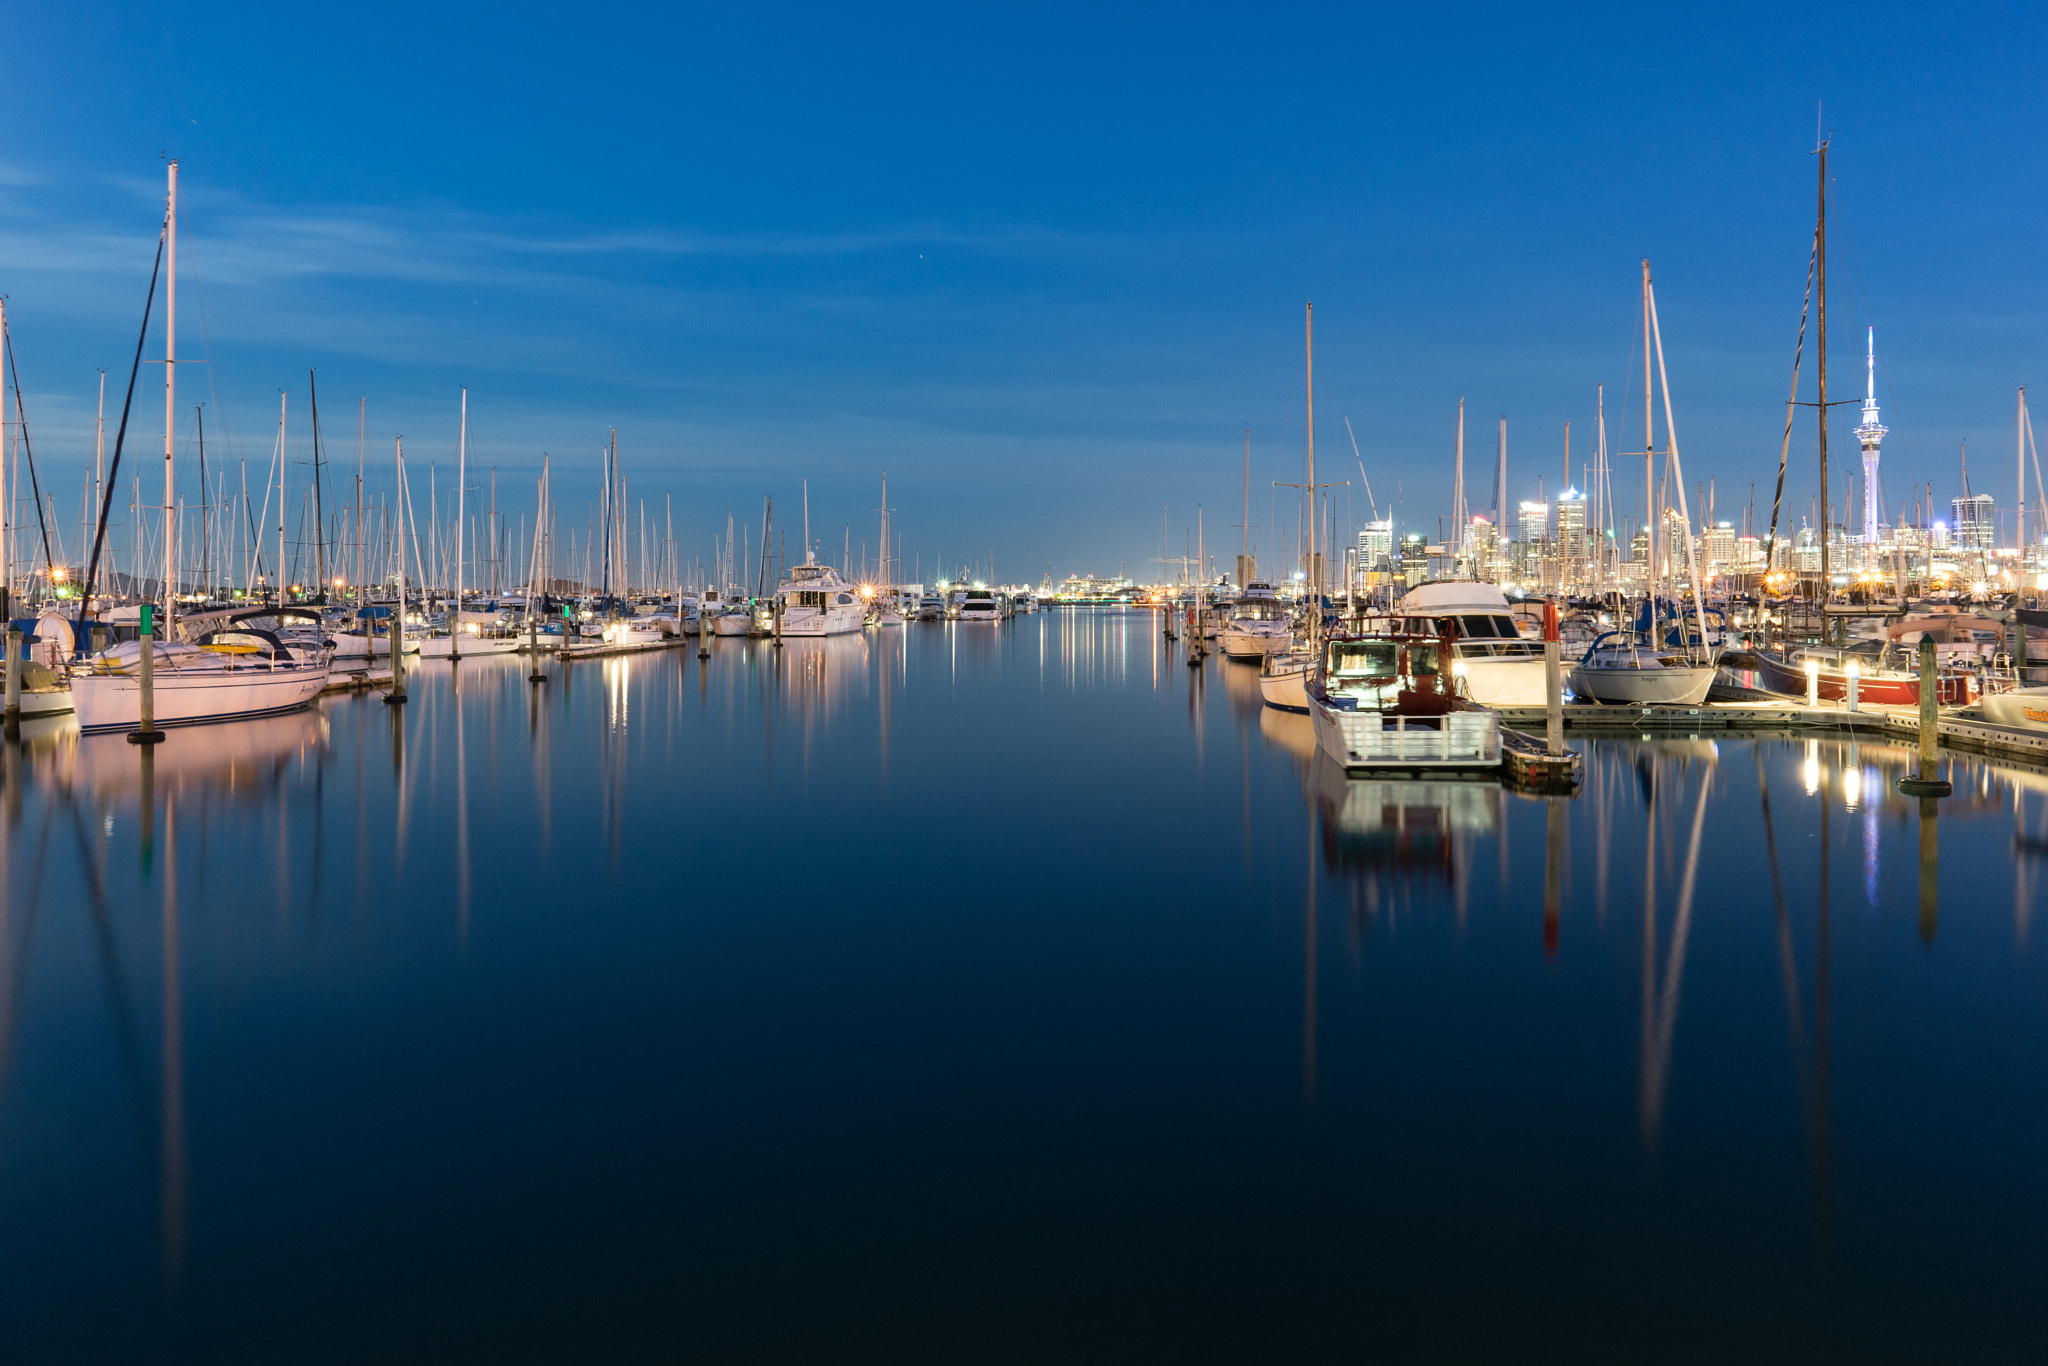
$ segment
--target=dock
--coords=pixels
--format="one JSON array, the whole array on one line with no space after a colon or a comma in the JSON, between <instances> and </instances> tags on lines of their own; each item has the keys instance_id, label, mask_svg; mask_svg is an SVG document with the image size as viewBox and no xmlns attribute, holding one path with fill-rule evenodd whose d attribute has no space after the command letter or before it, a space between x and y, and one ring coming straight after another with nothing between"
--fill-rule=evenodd
<instances>
[{"instance_id":1,"label":"dock","mask_svg":"<svg viewBox=\"0 0 2048 1366\"><path fill-rule=\"evenodd\" d=\"M562 646L556 652L556 657L563 661L568 661L634 654L679 648L687 643L686 637L677 636L657 642L618 644L600 643L588 646Z\"/></svg>"},{"instance_id":2,"label":"dock","mask_svg":"<svg viewBox=\"0 0 2048 1366\"><path fill-rule=\"evenodd\" d=\"M1865 705L1853 710L1841 704L1806 705L1803 701L1788 699L1780 701L1707 702L1697 706L1623 706L1576 704L1563 707L1565 729L1589 733L1693 736L1716 731L1756 733L1846 733L1890 738L1902 744L1917 743L1920 727L1917 708ZM1937 725L1940 744L2048 764L2048 732L1996 725L1968 714L1966 708L1944 712ZM1540 731L1546 721L1543 707L1497 707L1504 727L1526 727Z\"/></svg>"}]
</instances>

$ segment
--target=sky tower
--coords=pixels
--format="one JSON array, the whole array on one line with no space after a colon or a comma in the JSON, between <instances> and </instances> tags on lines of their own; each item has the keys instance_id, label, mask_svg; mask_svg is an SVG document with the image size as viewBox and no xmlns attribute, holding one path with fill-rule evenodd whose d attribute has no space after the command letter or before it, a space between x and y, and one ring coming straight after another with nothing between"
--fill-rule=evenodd
<instances>
[{"instance_id":1,"label":"sky tower","mask_svg":"<svg viewBox=\"0 0 2048 1366\"><path fill-rule=\"evenodd\" d=\"M1881 442L1888 430L1880 421L1874 386L1874 326L1867 335L1867 384L1861 424L1854 430L1861 444L1864 479L1863 541L1873 546L1878 543L1881 521L1880 486L1878 474Z\"/></svg>"}]
</instances>

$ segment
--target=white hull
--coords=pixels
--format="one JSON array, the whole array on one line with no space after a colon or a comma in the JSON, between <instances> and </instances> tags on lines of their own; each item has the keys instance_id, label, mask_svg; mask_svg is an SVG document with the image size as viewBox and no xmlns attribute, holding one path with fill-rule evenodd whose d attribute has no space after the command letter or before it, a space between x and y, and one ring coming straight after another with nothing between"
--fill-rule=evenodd
<instances>
[{"instance_id":1,"label":"white hull","mask_svg":"<svg viewBox=\"0 0 2048 1366\"><path fill-rule=\"evenodd\" d=\"M1423 723L1421 718L1385 717L1375 710L1338 708L1320 704L1310 708L1319 750L1350 772L1381 769L1495 770L1501 765L1501 749L1497 715L1489 710L1457 710Z\"/></svg>"},{"instance_id":2,"label":"white hull","mask_svg":"<svg viewBox=\"0 0 2048 1366\"><path fill-rule=\"evenodd\" d=\"M389 637L382 633L372 636L351 632L338 632L331 635L336 659L388 658L390 653ZM421 642L416 638L408 637L406 641L406 654L415 655L421 653Z\"/></svg>"},{"instance_id":3,"label":"white hull","mask_svg":"<svg viewBox=\"0 0 2048 1366\"><path fill-rule=\"evenodd\" d=\"M728 614L712 617L712 632L714 636L726 637L745 636L751 632L752 621L750 615L738 614Z\"/></svg>"},{"instance_id":4,"label":"white hull","mask_svg":"<svg viewBox=\"0 0 2048 1366\"><path fill-rule=\"evenodd\" d=\"M1540 656L1533 658L1492 659L1460 657L1464 670L1465 695L1472 701L1487 707L1542 706L1547 705L1546 669L1544 660Z\"/></svg>"},{"instance_id":5,"label":"white hull","mask_svg":"<svg viewBox=\"0 0 2048 1366\"><path fill-rule=\"evenodd\" d=\"M865 610L857 606L832 606L821 611L814 608L798 607L785 609L780 629L784 637L815 637L845 634L859 631L865 622Z\"/></svg>"},{"instance_id":6,"label":"white hull","mask_svg":"<svg viewBox=\"0 0 2048 1366\"><path fill-rule=\"evenodd\" d=\"M67 686L53 689L33 691L24 689L19 695L20 716L22 720L62 714L73 710L73 699Z\"/></svg>"},{"instance_id":7,"label":"white hull","mask_svg":"<svg viewBox=\"0 0 2048 1366\"><path fill-rule=\"evenodd\" d=\"M881 626L900 626L906 623L903 614L893 611L884 611L877 614L875 625Z\"/></svg>"},{"instance_id":8,"label":"white hull","mask_svg":"<svg viewBox=\"0 0 2048 1366\"><path fill-rule=\"evenodd\" d=\"M1268 655L1281 653L1291 647L1292 631L1270 634L1231 629L1220 631L1217 640L1222 653L1229 658L1243 660L1258 660Z\"/></svg>"},{"instance_id":9,"label":"white hull","mask_svg":"<svg viewBox=\"0 0 2048 1366\"><path fill-rule=\"evenodd\" d=\"M1719 670L1713 667L1604 668L1581 665L1570 676L1575 693L1606 705L1662 705L1693 706L1703 704Z\"/></svg>"},{"instance_id":10,"label":"white hull","mask_svg":"<svg viewBox=\"0 0 2048 1366\"><path fill-rule=\"evenodd\" d=\"M448 658L455 654L464 657L510 654L524 649L524 637L475 637L464 635L459 642L459 651L453 636L436 636L419 643L418 653L424 658Z\"/></svg>"},{"instance_id":11,"label":"white hull","mask_svg":"<svg viewBox=\"0 0 2048 1366\"><path fill-rule=\"evenodd\" d=\"M2037 730L2048 730L2048 687L2031 687L2000 693L1987 693L1981 698L1980 707L1985 719L1993 724Z\"/></svg>"},{"instance_id":12,"label":"white hull","mask_svg":"<svg viewBox=\"0 0 2048 1366\"><path fill-rule=\"evenodd\" d=\"M1291 663L1277 666L1261 674L1260 683L1262 698L1267 706L1294 712L1306 713L1310 709L1306 685L1307 671L1305 663Z\"/></svg>"},{"instance_id":13,"label":"white hull","mask_svg":"<svg viewBox=\"0 0 2048 1366\"><path fill-rule=\"evenodd\" d=\"M163 728L275 714L303 707L320 694L329 679L326 665L303 665L273 670L257 667L241 669L158 670L153 683L154 725ZM140 678L127 674L86 674L74 677L71 692L81 731L132 729L140 722Z\"/></svg>"}]
</instances>

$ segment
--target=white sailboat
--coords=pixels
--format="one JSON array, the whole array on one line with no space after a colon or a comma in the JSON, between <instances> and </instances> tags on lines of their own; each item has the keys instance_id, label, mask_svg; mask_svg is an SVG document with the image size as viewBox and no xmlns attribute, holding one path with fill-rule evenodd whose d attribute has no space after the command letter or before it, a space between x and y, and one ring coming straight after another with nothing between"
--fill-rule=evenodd
<instances>
[{"instance_id":1,"label":"white sailboat","mask_svg":"<svg viewBox=\"0 0 2048 1366\"><path fill-rule=\"evenodd\" d=\"M1571 675L1574 693L1599 703L1625 705L1697 705L1704 702L1717 676L1715 652L1707 633L1695 552L1690 534L1689 514L1656 313L1648 260L1642 262L1642 295L1645 374L1650 374L1651 350L1655 346L1655 378L1663 390L1670 478L1679 495L1679 525L1673 531L1684 540L1698 628L1696 647L1660 648L1665 628L1656 604L1654 583L1644 613L1648 639L1623 640L1614 636L1598 638ZM1651 463L1654 409L1650 384L1646 384L1644 397L1645 425L1646 523L1650 528L1651 568L1657 564L1656 528L1663 522L1656 515ZM1680 612L1680 640L1687 635Z\"/></svg>"},{"instance_id":2,"label":"white sailboat","mask_svg":"<svg viewBox=\"0 0 2048 1366\"><path fill-rule=\"evenodd\" d=\"M174 460L175 438L175 346L177 161L168 165L165 321L165 470L162 640L125 642L94 656L73 675L71 692L82 731L125 729L139 726L142 713L141 650L151 650L153 724L159 728L281 713L302 707L319 695L328 681L331 657L325 648L293 650L256 621L262 610L226 614L223 621L204 620L196 638L173 642L177 583ZM284 592L281 558L278 592Z\"/></svg>"}]
</instances>

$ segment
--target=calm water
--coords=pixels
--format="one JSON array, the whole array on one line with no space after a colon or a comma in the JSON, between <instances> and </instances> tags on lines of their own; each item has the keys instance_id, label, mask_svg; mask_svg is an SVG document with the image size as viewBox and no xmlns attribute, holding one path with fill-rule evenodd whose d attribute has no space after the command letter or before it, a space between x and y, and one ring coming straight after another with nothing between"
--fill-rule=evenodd
<instances>
[{"instance_id":1,"label":"calm water","mask_svg":"<svg viewBox=\"0 0 2048 1366\"><path fill-rule=\"evenodd\" d=\"M10 1361L878 1360L2040 1360L2048 1214L2048 973L2034 918L2048 881L2048 776L1959 758L1936 824L1891 791L1910 755L1848 740L1594 740L1584 794L1546 802L1475 785L1348 784L1312 760L1306 721L1260 710L1251 670L1165 653L1150 616L1080 613L770 647L746 641L572 667L536 691L517 659L428 667L403 710L349 696L290 719L173 734L148 767L124 742L32 728L0 772L0 1349Z\"/></svg>"}]
</instances>

